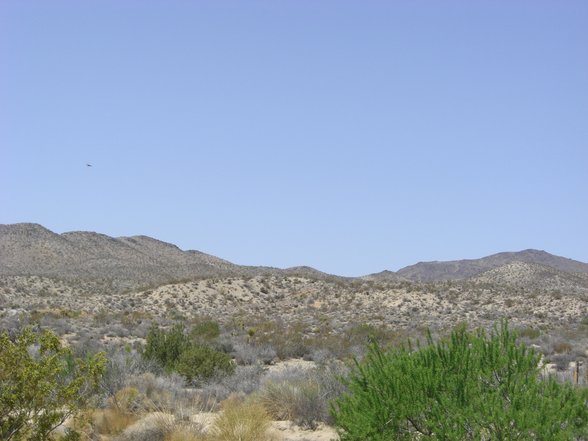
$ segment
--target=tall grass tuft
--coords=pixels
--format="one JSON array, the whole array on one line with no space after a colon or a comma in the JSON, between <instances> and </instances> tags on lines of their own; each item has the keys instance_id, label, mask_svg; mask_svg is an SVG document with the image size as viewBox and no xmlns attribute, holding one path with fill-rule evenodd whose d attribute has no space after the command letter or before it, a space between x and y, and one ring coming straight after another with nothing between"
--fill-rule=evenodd
<instances>
[{"instance_id":1,"label":"tall grass tuft","mask_svg":"<svg viewBox=\"0 0 588 441\"><path fill-rule=\"evenodd\" d=\"M214 441L274 441L275 439L269 432L271 421L269 416L264 408L261 404L254 402L243 402L236 398L229 398L223 402L222 412L215 421L211 431Z\"/></svg>"}]
</instances>

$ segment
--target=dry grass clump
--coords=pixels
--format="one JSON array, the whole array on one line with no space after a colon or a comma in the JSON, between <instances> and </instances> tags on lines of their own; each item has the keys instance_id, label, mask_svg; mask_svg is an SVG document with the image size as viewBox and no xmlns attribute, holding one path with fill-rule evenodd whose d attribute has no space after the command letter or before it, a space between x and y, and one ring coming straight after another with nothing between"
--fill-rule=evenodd
<instances>
[{"instance_id":1,"label":"dry grass clump","mask_svg":"<svg viewBox=\"0 0 588 441\"><path fill-rule=\"evenodd\" d=\"M553 351L557 354L569 353L572 352L572 346L569 342L563 341L557 341L553 346Z\"/></svg>"},{"instance_id":2,"label":"dry grass clump","mask_svg":"<svg viewBox=\"0 0 588 441\"><path fill-rule=\"evenodd\" d=\"M164 441L205 441L207 437L200 432L189 428L184 427L180 427L175 429L170 433L166 436Z\"/></svg>"},{"instance_id":3,"label":"dry grass clump","mask_svg":"<svg viewBox=\"0 0 588 441\"><path fill-rule=\"evenodd\" d=\"M295 402L298 398L300 381L295 382L287 382L267 381L259 392L257 396L258 401L267 411L273 420L293 420L295 415Z\"/></svg>"},{"instance_id":4,"label":"dry grass clump","mask_svg":"<svg viewBox=\"0 0 588 441\"><path fill-rule=\"evenodd\" d=\"M137 388L133 387L124 387L108 399L109 407L120 410L122 412L129 414L136 413L139 409L144 398Z\"/></svg>"},{"instance_id":5,"label":"dry grass clump","mask_svg":"<svg viewBox=\"0 0 588 441\"><path fill-rule=\"evenodd\" d=\"M348 370L343 363L324 363L314 368L306 369L299 367L294 367L270 374L262 384L255 396L257 401L263 405L271 417L276 420L289 420L304 428L315 430L321 422L329 424L332 420L329 411L329 401L340 395L346 389L339 379Z\"/></svg>"},{"instance_id":6,"label":"dry grass clump","mask_svg":"<svg viewBox=\"0 0 588 441\"><path fill-rule=\"evenodd\" d=\"M146 415L146 416L125 429L116 440L119 441L164 441L166 436L173 431L175 419L172 415L160 413L152 413Z\"/></svg>"},{"instance_id":7,"label":"dry grass clump","mask_svg":"<svg viewBox=\"0 0 588 441\"><path fill-rule=\"evenodd\" d=\"M182 420L171 414L162 412L155 412L147 414L141 419L134 424L128 427L117 439L117 441L201 441L207 439L201 430L201 426L188 420Z\"/></svg>"},{"instance_id":8,"label":"dry grass clump","mask_svg":"<svg viewBox=\"0 0 588 441\"><path fill-rule=\"evenodd\" d=\"M146 384L139 384L139 388L132 386L124 387L108 399L106 409L96 409L88 415L83 431L87 439L115 440L120 441L196 441L204 439L200 425L192 422L189 417L205 409L205 403L199 401L196 396L185 396L173 393L173 389L162 395L162 386L170 386L176 384L163 379L164 384L158 384L158 378L148 374L147 378L139 377L146 381L149 387L145 388Z\"/></svg>"},{"instance_id":9,"label":"dry grass clump","mask_svg":"<svg viewBox=\"0 0 588 441\"><path fill-rule=\"evenodd\" d=\"M130 426L138 420L137 416L115 407L110 407L112 408L100 409L94 411L91 416L91 429L93 433L101 435L117 435L123 432L126 428Z\"/></svg>"},{"instance_id":10,"label":"dry grass clump","mask_svg":"<svg viewBox=\"0 0 588 441\"><path fill-rule=\"evenodd\" d=\"M201 399L212 402L215 401L219 402L227 398L232 395L248 395L258 390L263 376L267 370L263 365L255 364L257 365L238 366L232 375L214 379L203 386L199 394Z\"/></svg>"},{"instance_id":11,"label":"dry grass clump","mask_svg":"<svg viewBox=\"0 0 588 441\"><path fill-rule=\"evenodd\" d=\"M121 433L128 427L135 423L139 419L136 412L139 403L141 399L141 395L137 389L132 387L125 387L108 399L108 406L104 409L97 409L90 415L89 422L92 433L102 435L117 435Z\"/></svg>"},{"instance_id":12,"label":"dry grass clump","mask_svg":"<svg viewBox=\"0 0 588 441\"><path fill-rule=\"evenodd\" d=\"M300 379L298 380L279 382L268 381L258 394L258 400L267 411L272 418L278 420L290 420L303 427L315 430L320 421L324 419L325 404L322 399L320 385L309 379Z\"/></svg>"},{"instance_id":13,"label":"dry grass clump","mask_svg":"<svg viewBox=\"0 0 588 441\"><path fill-rule=\"evenodd\" d=\"M176 414L178 410L201 407L196 393L192 390L186 388L185 381L182 377L176 374L160 376L155 375L152 373L146 373L134 377L129 380L130 384L140 392L142 397L141 410L146 411L161 411Z\"/></svg>"},{"instance_id":14,"label":"dry grass clump","mask_svg":"<svg viewBox=\"0 0 588 441\"><path fill-rule=\"evenodd\" d=\"M250 401L243 402L236 398L232 397L224 401L222 407L222 412L215 421L211 430L212 441L274 441L275 437L269 433L271 421L270 417L263 406L258 403Z\"/></svg>"}]
</instances>

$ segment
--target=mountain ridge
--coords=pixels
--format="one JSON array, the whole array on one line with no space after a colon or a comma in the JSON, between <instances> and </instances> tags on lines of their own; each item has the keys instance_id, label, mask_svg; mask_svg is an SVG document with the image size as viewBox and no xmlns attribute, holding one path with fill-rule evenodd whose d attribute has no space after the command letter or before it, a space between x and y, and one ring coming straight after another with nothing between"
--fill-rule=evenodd
<instances>
[{"instance_id":1,"label":"mountain ridge","mask_svg":"<svg viewBox=\"0 0 588 441\"><path fill-rule=\"evenodd\" d=\"M396 272L387 270L357 278L335 276L307 266L300 266L282 269L270 267L238 265L218 257L195 250L182 250L176 245L143 235L113 237L100 233L85 231L74 231L57 234L39 224L31 223L0 224L0 275L34 275L112 280L120 287L132 287L162 284L184 279L191 280L206 277L241 276L254 276L262 274L287 276L298 275L314 279L322 278L359 279L387 282L429 282L470 279L497 268L517 262L541 265L572 274L577 273L588 274L588 264L539 250L529 249L516 252L502 252L476 259L422 262L402 268Z\"/></svg>"},{"instance_id":2,"label":"mountain ridge","mask_svg":"<svg viewBox=\"0 0 588 441\"><path fill-rule=\"evenodd\" d=\"M507 285L520 288L551 290L560 290L568 292L572 292L577 288L582 288L588 290L588 273L571 273L562 271L552 267L541 264L517 261L489 270L469 279L474 282L479 283Z\"/></svg>"},{"instance_id":3,"label":"mountain ridge","mask_svg":"<svg viewBox=\"0 0 588 441\"><path fill-rule=\"evenodd\" d=\"M588 263L578 261L564 257L551 254L543 250L528 249L516 252L503 252L494 254L477 259L468 259L448 261L438 261L422 262L402 268L395 273L410 280L421 282L467 279L492 269L517 261L544 265L569 273L588 273Z\"/></svg>"}]
</instances>

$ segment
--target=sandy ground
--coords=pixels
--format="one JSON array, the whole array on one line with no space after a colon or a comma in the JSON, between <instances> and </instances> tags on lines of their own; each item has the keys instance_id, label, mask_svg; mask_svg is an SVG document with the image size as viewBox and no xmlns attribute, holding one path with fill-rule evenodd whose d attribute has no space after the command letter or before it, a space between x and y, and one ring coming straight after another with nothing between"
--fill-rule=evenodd
<instances>
[{"instance_id":1,"label":"sandy ground","mask_svg":"<svg viewBox=\"0 0 588 441\"><path fill-rule=\"evenodd\" d=\"M272 424L272 428L280 440L285 441L324 441L337 440L338 438L336 431L332 427L321 425L314 431L301 429L301 428L288 421L274 421Z\"/></svg>"},{"instance_id":2,"label":"sandy ground","mask_svg":"<svg viewBox=\"0 0 588 441\"><path fill-rule=\"evenodd\" d=\"M281 372L292 369L303 369L303 370L315 368L317 364L313 361L309 361L301 359L291 359L289 360L282 361L268 367L267 374Z\"/></svg>"},{"instance_id":3,"label":"sandy ground","mask_svg":"<svg viewBox=\"0 0 588 441\"><path fill-rule=\"evenodd\" d=\"M282 441L326 441L337 440L338 436L334 428L322 424L315 430L306 430L289 421L273 421L270 429L275 435L277 440ZM191 420L195 423L202 427L205 432L209 430L218 414L213 412L202 412L192 416Z\"/></svg>"}]
</instances>

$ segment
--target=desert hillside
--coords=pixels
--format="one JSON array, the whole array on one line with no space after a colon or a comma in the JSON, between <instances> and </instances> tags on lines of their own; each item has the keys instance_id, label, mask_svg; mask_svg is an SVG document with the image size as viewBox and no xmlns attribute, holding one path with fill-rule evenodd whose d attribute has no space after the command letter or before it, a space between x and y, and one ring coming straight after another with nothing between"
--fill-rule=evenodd
<instances>
[{"instance_id":1,"label":"desert hillside","mask_svg":"<svg viewBox=\"0 0 588 441\"><path fill-rule=\"evenodd\" d=\"M37 224L24 223L9 225L0 225L0 275L31 275L53 277L72 280L101 281L112 286L116 290L159 285L180 280L195 280L208 277L244 275L252 276L260 274L309 275L314 278L329 277L328 275L309 267L299 267L282 270L274 268L240 266L214 256L195 250L183 251L174 245L145 236L138 236L114 238L103 234L79 231L57 234Z\"/></svg>"},{"instance_id":2,"label":"desert hillside","mask_svg":"<svg viewBox=\"0 0 588 441\"><path fill-rule=\"evenodd\" d=\"M542 290L559 290L567 293L582 292L588 289L588 273L570 273L548 266L539 264L516 261L482 273L470 279L476 282L492 284L512 286L522 288Z\"/></svg>"},{"instance_id":3,"label":"desert hillside","mask_svg":"<svg viewBox=\"0 0 588 441\"><path fill-rule=\"evenodd\" d=\"M174 245L144 236L114 238L94 232L73 232L57 234L37 224L0 225L0 307L4 315L18 311L40 311L63 310L91 315L108 313L121 315L140 314L148 317L186 319L207 316L224 323L245 319L250 322L275 321L287 328L294 323L301 324L310 335L324 325L336 333L341 333L357 324L366 324L409 333L417 329L447 329L460 321L488 326L503 316L522 326L553 328L564 327L587 320L588 292L588 264L534 250L498 254L479 259L448 262L420 263L397 272L387 271L358 278L343 278L326 274L309 267L284 269L239 266L217 257L197 251L183 251Z\"/></svg>"},{"instance_id":4,"label":"desert hillside","mask_svg":"<svg viewBox=\"0 0 588 441\"><path fill-rule=\"evenodd\" d=\"M588 324L588 264L534 250L498 254L474 260L422 263L395 272L387 271L358 278L346 278L329 275L308 267L284 269L240 266L198 251L183 251L174 245L144 236L114 238L94 232L73 232L57 234L37 224L0 225L0 317L6 322L33 316L72 330L80 325L84 331L75 335L112 335L123 339L131 336L142 337L150 323L164 321L188 321L208 317L229 327L241 322L242 329L257 329L251 340L264 338L275 329L296 332L309 341L327 335L342 338L357 326L369 326L401 335L417 335L427 328L443 333L462 320L474 326L491 327L498 319L506 317L519 327L547 330L552 333L568 332ZM103 329L102 320L110 325Z\"/></svg>"},{"instance_id":5,"label":"desert hillside","mask_svg":"<svg viewBox=\"0 0 588 441\"><path fill-rule=\"evenodd\" d=\"M298 275L314 279L321 279L337 277L306 266L283 269L267 267L237 265L218 257L194 250L183 251L175 245L145 236L138 236L114 238L100 233L79 231L57 234L38 224L23 223L8 225L0 225L0 275L31 275L92 280L107 280L119 286L132 287L157 285L185 279L195 280L203 277L272 275L283 276ZM442 262L421 262L401 269L396 272L387 270L362 277L363 280L382 281L404 281L429 282L467 279L496 268L516 262L540 265L566 273L588 274L588 264L537 250L525 250L518 252L504 252L481 258Z\"/></svg>"},{"instance_id":6,"label":"desert hillside","mask_svg":"<svg viewBox=\"0 0 588 441\"><path fill-rule=\"evenodd\" d=\"M397 272L401 276L414 281L422 281L457 280L472 277L492 269L515 262L522 262L532 264L539 264L569 273L588 273L588 264L563 257L553 255L544 251L530 249L518 252L504 252L477 259L469 259L441 262L421 262L401 269Z\"/></svg>"},{"instance_id":7,"label":"desert hillside","mask_svg":"<svg viewBox=\"0 0 588 441\"><path fill-rule=\"evenodd\" d=\"M449 262L420 263L396 272L388 270L358 278L336 277L305 266L286 269L241 266L198 251L183 251L174 245L144 236L114 238L94 232L73 232L57 234L37 224L0 225L0 329L16 332L28 325L55 331L63 342L80 355L102 351L109 355L109 369L102 387L105 401L93 416L93 428L107 441L141 439L160 425L158 409L166 409L165 421L187 421L185 413L189 408L191 431L203 433L223 415L220 410L228 397L257 397L274 420L271 424L275 439L328 441L336 435L328 411L328 401L343 392L339 379L351 358L364 356L368 342L375 340L386 346L404 345L408 339L422 339L430 332L434 339L446 335L459 324L490 329L505 317L519 334L520 339L542 353L545 373L566 380L585 382L586 372L582 366L580 381L575 369L588 359L588 265L535 250L499 254L480 259ZM191 337L228 357L236 368L233 375L194 382L167 373L147 359L145 349L154 329L169 331L179 326ZM123 412L113 399L129 390L141 397L141 404ZM313 398L302 394L301 390L325 390ZM303 406L287 407L303 397ZM108 418L120 418L118 427Z\"/></svg>"}]
</instances>

